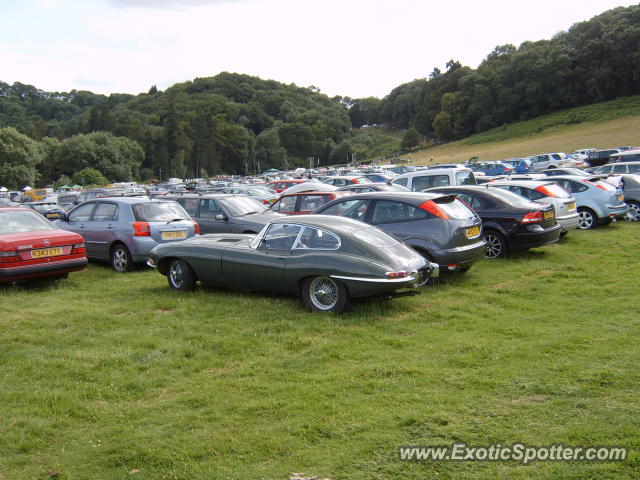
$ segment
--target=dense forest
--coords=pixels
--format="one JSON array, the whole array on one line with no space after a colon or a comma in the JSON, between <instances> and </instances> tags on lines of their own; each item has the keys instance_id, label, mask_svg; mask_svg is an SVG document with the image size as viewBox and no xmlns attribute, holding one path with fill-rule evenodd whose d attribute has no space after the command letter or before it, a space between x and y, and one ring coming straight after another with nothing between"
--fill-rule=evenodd
<instances>
[{"instance_id":1,"label":"dense forest","mask_svg":"<svg viewBox=\"0 0 640 480\"><path fill-rule=\"evenodd\" d=\"M0 184L12 188L34 183L45 185L92 168L109 181L141 180L208 176L220 173L255 173L272 167L283 168L307 164L310 156L322 165L346 162L354 154L360 159L370 156L380 144L381 138L358 128L365 125L384 124L411 132L402 145L409 147L420 139L414 132L433 142L444 142L520 120L563 109L640 93L640 6L615 8L558 34L551 39L496 47L475 70L451 59L444 72L435 68L429 76L399 86L384 98L327 97L314 87L305 88L230 72L177 84L161 92L154 86L146 93L100 95L85 91L48 92L20 83L9 85L0 81Z\"/></svg>"}]
</instances>

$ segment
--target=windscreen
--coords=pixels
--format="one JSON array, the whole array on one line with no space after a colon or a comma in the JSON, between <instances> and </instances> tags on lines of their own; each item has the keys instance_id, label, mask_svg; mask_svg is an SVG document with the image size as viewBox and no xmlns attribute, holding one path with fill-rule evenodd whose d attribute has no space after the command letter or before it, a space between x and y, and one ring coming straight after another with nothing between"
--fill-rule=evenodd
<instances>
[{"instance_id":1,"label":"windscreen","mask_svg":"<svg viewBox=\"0 0 640 480\"><path fill-rule=\"evenodd\" d=\"M147 203L140 203L132 205L134 216L137 221L156 222L167 222L172 220L181 219L188 220L191 218L181 205L175 202L149 202Z\"/></svg>"},{"instance_id":2,"label":"windscreen","mask_svg":"<svg viewBox=\"0 0 640 480\"><path fill-rule=\"evenodd\" d=\"M517 194L509 191L502 188L490 188L489 193L507 203L513 205L521 206L527 208L539 208L539 204L532 202L527 198Z\"/></svg>"},{"instance_id":3,"label":"windscreen","mask_svg":"<svg viewBox=\"0 0 640 480\"><path fill-rule=\"evenodd\" d=\"M219 201L225 208L232 217L239 217L251 214L266 212L267 208L252 198L248 197L230 197L218 199Z\"/></svg>"},{"instance_id":4,"label":"windscreen","mask_svg":"<svg viewBox=\"0 0 640 480\"><path fill-rule=\"evenodd\" d=\"M463 171L459 172L456 172L456 181L458 185L476 185L476 180L472 172L470 171Z\"/></svg>"},{"instance_id":5,"label":"windscreen","mask_svg":"<svg viewBox=\"0 0 640 480\"><path fill-rule=\"evenodd\" d=\"M475 215L473 211L466 206L463 202L456 198L450 202L443 202L438 199L433 200L446 214L449 219L467 219L471 218Z\"/></svg>"},{"instance_id":6,"label":"windscreen","mask_svg":"<svg viewBox=\"0 0 640 480\"><path fill-rule=\"evenodd\" d=\"M13 210L9 211L0 211L0 234L22 233L27 232L45 230L51 230L56 228L52 223L37 213L26 209L22 211Z\"/></svg>"}]
</instances>

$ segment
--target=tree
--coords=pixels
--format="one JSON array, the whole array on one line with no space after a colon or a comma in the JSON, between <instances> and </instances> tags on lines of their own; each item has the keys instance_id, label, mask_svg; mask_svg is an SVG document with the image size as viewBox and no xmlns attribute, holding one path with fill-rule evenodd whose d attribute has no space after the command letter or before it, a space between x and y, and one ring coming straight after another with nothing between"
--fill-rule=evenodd
<instances>
[{"instance_id":1,"label":"tree","mask_svg":"<svg viewBox=\"0 0 640 480\"><path fill-rule=\"evenodd\" d=\"M37 168L44 158L44 153L39 143L11 127L0 128L0 185L10 189L19 189L25 186L34 186L39 177Z\"/></svg>"},{"instance_id":2,"label":"tree","mask_svg":"<svg viewBox=\"0 0 640 480\"><path fill-rule=\"evenodd\" d=\"M75 173L72 178L73 183L85 186L102 186L107 184L108 180L103 176L101 172L95 169L91 168L85 168Z\"/></svg>"},{"instance_id":3,"label":"tree","mask_svg":"<svg viewBox=\"0 0 640 480\"><path fill-rule=\"evenodd\" d=\"M418 132L414 127L408 129L404 135L401 141L401 148L408 151L418 146L420 141L420 137Z\"/></svg>"}]
</instances>

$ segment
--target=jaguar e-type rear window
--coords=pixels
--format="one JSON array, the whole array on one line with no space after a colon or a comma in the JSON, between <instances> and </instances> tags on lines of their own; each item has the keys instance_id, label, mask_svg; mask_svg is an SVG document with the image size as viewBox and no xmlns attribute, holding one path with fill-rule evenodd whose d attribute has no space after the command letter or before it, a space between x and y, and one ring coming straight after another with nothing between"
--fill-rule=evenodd
<instances>
[{"instance_id":1,"label":"jaguar e-type rear window","mask_svg":"<svg viewBox=\"0 0 640 480\"><path fill-rule=\"evenodd\" d=\"M397 245L402 243L380 230L373 228L362 228L354 232L354 236L359 239L373 246L378 247L387 247Z\"/></svg>"}]
</instances>

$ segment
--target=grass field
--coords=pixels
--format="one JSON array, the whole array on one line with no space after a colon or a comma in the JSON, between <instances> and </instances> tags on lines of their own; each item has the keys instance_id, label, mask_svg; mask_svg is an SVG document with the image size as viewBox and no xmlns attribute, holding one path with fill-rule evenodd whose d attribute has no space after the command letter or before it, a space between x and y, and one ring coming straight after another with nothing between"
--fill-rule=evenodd
<instances>
[{"instance_id":1,"label":"grass field","mask_svg":"<svg viewBox=\"0 0 640 480\"><path fill-rule=\"evenodd\" d=\"M481 262L465 275L448 278L442 285L425 289L419 296L378 303L360 303L344 316L309 315L294 298L202 288L186 295L172 291L158 272L142 270L120 276L99 263L56 284L0 288L0 479L41 479L287 479L293 471L335 479L630 479L640 471L640 305L637 300L639 224L616 224L591 232L572 232L559 244L525 252L505 261ZM397 460L397 446L447 444L458 441L476 445L520 442L537 445L622 445L631 449L630 458L620 463L540 462L525 466L514 463L408 463Z\"/></svg>"}]
</instances>

